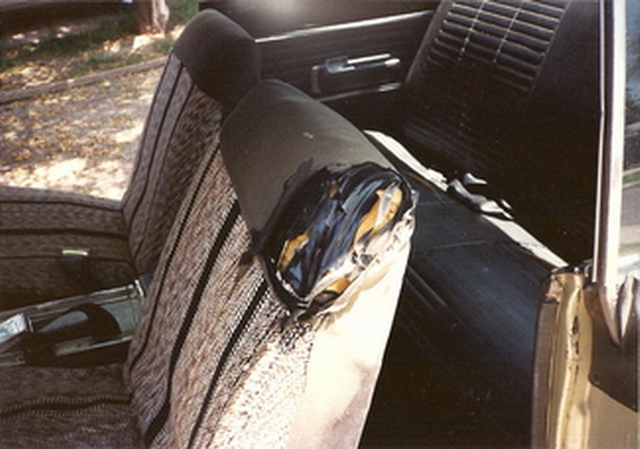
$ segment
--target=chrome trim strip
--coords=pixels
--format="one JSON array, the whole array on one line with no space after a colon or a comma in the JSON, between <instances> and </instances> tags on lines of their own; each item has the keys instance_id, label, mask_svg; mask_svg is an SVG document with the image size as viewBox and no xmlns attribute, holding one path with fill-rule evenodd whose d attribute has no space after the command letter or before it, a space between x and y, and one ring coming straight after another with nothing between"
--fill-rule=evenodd
<instances>
[{"instance_id":1,"label":"chrome trim strip","mask_svg":"<svg viewBox=\"0 0 640 449\"><path fill-rule=\"evenodd\" d=\"M347 30L378 26L400 22L407 20L416 19L433 15L433 11L422 11L363 20L345 23L321 26L305 29L301 29L281 34L259 38L255 40L259 45L316 35Z\"/></svg>"},{"instance_id":2,"label":"chrome trim strip","mask_svg":"<svg viewBox=\"0 0 640 449\"><path fill-rule=\"evenodd\" d=\"M601 115L600 122L601 133L598 169L598 186L596 210L594 270L594 281L597 285L600 300L607 326L614 341L620 342L620 324L616 318L618 271L617 262L619 250L622 202L622 189L624 146L626 63L626 47L625 2L612 0L601 2L601 76Z\"/></svg>"},{"instance_id":3,"label":"chrome trim strip","mask_svg":"<svg viewBox=\"0 0 640 449\"><path fill-rule=\"evenodd\" d=\"M325 96L316 97L318 100L324 103L332 101L341 100L369 94L384 93L395 91L399 91L402 86L402 82L394 82L390 83L387 83L376 87L359 89L355 91L352 91Z\"/></svg>"}]
</instances>

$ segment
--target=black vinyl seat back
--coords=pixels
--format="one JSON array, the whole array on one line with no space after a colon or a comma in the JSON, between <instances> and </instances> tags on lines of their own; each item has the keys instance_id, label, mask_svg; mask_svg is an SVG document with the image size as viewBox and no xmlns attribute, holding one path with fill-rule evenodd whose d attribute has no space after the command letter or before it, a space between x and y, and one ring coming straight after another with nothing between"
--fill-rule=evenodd
<instances>
[{"instance_id":1,"label":"black vinyl seat back","mask_svg":"<svg viewBox=\"0 0 640 449\"><path fill-rule=\"evenodd\" d=\"M591 250L598 129L598 3L566 0L455 0L442 2L424 39L407 79L405 114L400 125L400 132L424 162L434 164L451 175L468 172L487 179L497 195L509 201L516 208L516 217L542 240L569 260L588 258Z\"/></svg>"}]
</instances>

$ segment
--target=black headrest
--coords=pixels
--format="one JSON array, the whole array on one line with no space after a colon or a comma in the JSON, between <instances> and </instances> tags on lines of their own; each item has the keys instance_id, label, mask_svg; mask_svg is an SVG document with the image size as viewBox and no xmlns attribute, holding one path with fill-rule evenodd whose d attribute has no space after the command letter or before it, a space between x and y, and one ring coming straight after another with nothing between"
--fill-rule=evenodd
<instances>
[{"instance_id":1,"label":"black headrest","mask_svg":"<svg viewBox=\"0 0 640 449\"><path fill-rule=\"evenodd\" d=\"M205 10L191 20L174 45L174 52L183 64L196 85L204 92L229 108L233 107L260 78L260 64L259 49L253 38L240 26L217 11Z\"/></svg>"},{"instance_id":2,"label":"black headrest","mask_svg":"<svg viewBox=\"0 0 640 449\"><path fill-rule=\"evenodd\" d=\"M259 84L247 94L229 117L221 133L221 147L226 165L238 195L243 215L252 232L265 232L270 219L274 220L277 212L305 182L322 169L337 173L359 164L370 162L388 169L391 165L355 126L337 113L293 87L279 81L269 80Z\"/></svg>"}]
</instances>

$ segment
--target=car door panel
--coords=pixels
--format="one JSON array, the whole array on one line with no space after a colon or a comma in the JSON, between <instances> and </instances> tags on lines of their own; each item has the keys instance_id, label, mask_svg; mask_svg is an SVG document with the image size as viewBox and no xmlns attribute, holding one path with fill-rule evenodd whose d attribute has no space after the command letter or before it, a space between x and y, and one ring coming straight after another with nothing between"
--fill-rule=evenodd
<instances>
[{"instance_id":1,"label":"car door panel","mask_svg":"<svg viewBox=\"0 0 640 449\"><path fill-rule=\"evenodd\" d=\"M426 10L434 10L441 0L283 0L199 0L199 9L212 8L217 9L238 23L256 38L275 35L295 30L312 28L330 25L384 17Z\"/></svg>"},{"instance_id":2,"label":"car door panel","mask_svg":"<svg viewBox=\"0 0 640 449\"><path fill-rule=\"evenodd\" d=\"M403 0L399 1L351 0L301 2L290 5L249 0L200 0L200 8L218 9L245 27L257 40L261 49L263 64L262 79L278 79L289 83L324 102L362 128L389 129L390 117L397 117L398 94L439 2L434 0L424 1Z\"/></svg>"},{"instance_id":3,"label":"car door panel","mask_svg":"<svg viewBox=\"0 0 640 449\"><path fill-rule=\"evenodd\" d=\"M318 98L362 128L387 129L398 105L398 93L433 14L429 9L425 11L302 30L280 35L258 39L263 57L263 77L283 80ZM343 61L349 66L354 61L367 61L376 59L393 63L388 67L376 67L375 62L365 70L352 70L329 74L326 68L336 61Z\"/></svg>"},{"instance_id":4,"label":"car door panel","mask_svg":"<svg viewBox=\"0 0 640 449\"><path fill-rule=\"evenodd\" d=\"M342 58L354 60L385 55L398 60L399 66L392 67L390 71L394 76L390 79L383 77L383 83L401 82L407 72L431 17L431 11L413 13L295 31L290 33L260 38L258 40L263 56L263 77L280 79L318 97L339 93L340 89L327 89L317 85L315 90L312 85L312 75L316 69L336 58ZM376 87L376 79L369 85L361 85L356 87ZM348 85L344 92L349 90Z\"/></svg>"}]
</instances>

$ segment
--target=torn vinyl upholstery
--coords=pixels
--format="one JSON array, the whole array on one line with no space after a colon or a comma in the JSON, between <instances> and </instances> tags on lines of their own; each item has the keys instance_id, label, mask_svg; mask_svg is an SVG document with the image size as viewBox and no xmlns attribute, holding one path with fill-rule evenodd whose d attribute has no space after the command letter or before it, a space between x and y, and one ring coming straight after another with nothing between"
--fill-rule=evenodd
<instances>
[{"instance_id":1,"label":"torn vinyl upholstery","mask_svg":"<svg viewBox=\"0 0 640 449\"><path fill-rule=\"evenodd\" d=\"M354 126L333 111L290 86L274 81L265 81L261 87L248 95L229 118L221 138L221 150L238 196L242 212L253 237L252 256L258 255L262 260L273 288L295 319L307 319L317 315L335 311L348 304L348 289L355 285L364 273L407 244L413 231L414 194L406 181ZM267 173L270 181L262 182Z\"/></svg>"},{"instance_id":2,"label":"torn vinyl upholstery","mask_svg":"<svg viewBox=\"0 0 640 449\"><path fill-rule=\"evenodd\" d=\"M296 212L284 214L269 239L263 253L272 282L277 286L280 296L295 317L307 318L341 305L337 300L360 275L386 253L398 248L398 242L405 242L412 227L412 195L406 183L393 171L381 169L373 164L361 164L338 174L323 170L313 176L290 203L287 210Z\"/></svg>"}]
</instances>

